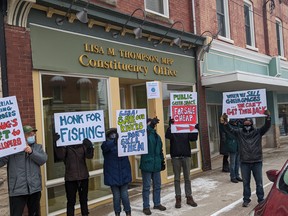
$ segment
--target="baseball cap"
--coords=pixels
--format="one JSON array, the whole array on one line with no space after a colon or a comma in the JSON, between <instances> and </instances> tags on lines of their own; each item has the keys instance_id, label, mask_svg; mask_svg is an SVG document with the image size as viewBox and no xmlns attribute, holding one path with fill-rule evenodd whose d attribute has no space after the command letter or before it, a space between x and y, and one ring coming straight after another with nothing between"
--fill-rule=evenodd
<instances>
[{"instance_id":1,"label":"baseball cap","mask_svg":"<svg viewBox=\"0 0 288 216\"><path fill-rule=\"evenodd\" d=\"M36 130L38 129L35 129L29 125L25 125L24 127L23 125L23 129L24 133L29 133L33 131L34 132L38 131Z\"/></svg>"}]
</instances>

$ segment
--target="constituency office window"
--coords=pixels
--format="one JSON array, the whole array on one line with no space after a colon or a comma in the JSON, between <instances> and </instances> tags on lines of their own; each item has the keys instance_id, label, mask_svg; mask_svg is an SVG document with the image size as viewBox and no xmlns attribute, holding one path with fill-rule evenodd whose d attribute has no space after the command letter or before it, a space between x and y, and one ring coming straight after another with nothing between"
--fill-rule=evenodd
<instances>
[{"instance_id":1,"label":"constituency office window","mask_svg":"<svg viewBox=\"0 0 288 216\"><path fill-rule=\"evenodd\" d=\"M276 19L276 31L277 41L278 55L284 57L284 53L283 40L283 35L282 28L283 30L282 23L279 19Z\"/></svg>"},{"instance_id":2,"label":"constituency office window","mask_svg":"<svg viewBox=\"0 0 288 216\"><path fill-rule=\"evenodd\" d=\"M218 27L219 35L223 37L231 39L230 38L230 34L229 19L228 4L228 0L216 0L217 17Z\"/></svg>"},{"instance_id":3,"label":"constituency office window","mask_svg":"<svg viewBox=\"0 0 288 216\"><path fill-rule=\"evenodd\" d=\"M246 0L244 3L244 10L245 26L246 40L246 44L249 46L255 47L255 41L254 28L253 11L253 7L251 2Z\"/></svg>"},{"instance_id":4,"label":"constituency office window","mask_svg":"<svg viewBox=\"0 0 288 216\"><path fill-rule=\"evenodd\" d=\"M158 15L166 17L169 17L169 4L168 0L145 0L145 10Z\"/></svg>"}]
</instances>

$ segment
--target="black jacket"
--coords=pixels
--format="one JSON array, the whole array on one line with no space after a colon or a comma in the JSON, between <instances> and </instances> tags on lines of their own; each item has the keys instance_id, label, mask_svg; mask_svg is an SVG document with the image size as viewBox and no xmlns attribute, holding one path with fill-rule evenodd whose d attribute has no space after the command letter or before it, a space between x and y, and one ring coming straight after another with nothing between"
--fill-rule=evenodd
<instances>
[{"instance_id":1,"label":"black jacket","mask_svg":"<svg viewBox=\"0 0 288 216\"><path fill-rule=\"evenodd\" d=\"M196 141L198 138L198 133L171 133L171 129L169 126L165 134L165 138L170 140L170 154L172 158L175 157L191 157L191 150L190 141Z\"/></svg>"},{"instance_id":2,"label":"black jacket","mask_svg":"<svg viewBox=\"0 0 288 216\"><path fill-rule=\"evenodd\" d=\"M238 142L239 145L240 161L245 163L249 163L260 162L263 160L262 149L262 137L269 129L271 125L271 121L270 117L265 119L265 124L260 128L254 128L250 131L249 132L244 129L245 128L236 128L238 129L233 128L230 124L226 124L224 128L228 133L232 133L236 138Z\"/></svg>"}]
</instances>

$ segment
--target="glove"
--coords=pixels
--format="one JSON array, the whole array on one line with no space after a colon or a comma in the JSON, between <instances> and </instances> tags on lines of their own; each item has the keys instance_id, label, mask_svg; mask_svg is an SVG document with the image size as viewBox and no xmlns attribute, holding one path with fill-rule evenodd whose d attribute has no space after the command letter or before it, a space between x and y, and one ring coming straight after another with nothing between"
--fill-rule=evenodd
<instances>
[{"instance_id":1,"label":"glove","mask_svg":"<svg viewBox=\"0 0 288 216\"><path fill-rule=\"evenodd\" d=\"M228 115L226 113L222 113L224 114L220 117L220 123L225 124L223 123L228 123Z\"/></svg>"},{"instance_id":2,"label":"glove","mask_svg":"<svg viewBox=\"0 0 288 216\"><path fill-rule=\"evenodd\" d=\"M199 130L199 127L198 122L195 126L195 129Z\"/></svg>"},{"instance_id":3,"label":"glove","mask_svg":"<svg viewBox=\"0 0 288 216\"><path fill-rule=\"evenodd\" d=\"M158 116L154 117L151 121L150 126L153 128L155 128L156 124L158 124L160 120L156 117Z\"/></svg>"},{"instance_id":4,"label":"glove","mask_svg":"<svg viewBox=\"0 0 288 216\"><path fill-rule=\"evenodd\" d=\"M86 149L93 148L93 144L92 143L89 139L85 138L82 143L86 148Z\"/></svg>"},{"instance_id":5,"label":"glove","mask_svg":"<svg viewBox=\"0 0 288 216\"><path fill-rule=\"evenodd\" d=\"M161 163L161 171L165 170L166 169L166 165L164 159Z\"/></svg>"},{"instance_id":6,"label":"glove","mask_svg":"<svg viewBox=\"0 0 288 216\"><path fill-rule=\"evenodd\" d=\"M174 118L173 120L170 116L169 121L169 126L171 126L171 124L174 124Z\"/></svg>"},{"instance_id":7,"label":"glove","mask_svg":"<svg viewBox=\"0 0 288 216\"><path fill-rule=\"evenodd\" d=\"M271 114L269 110L265 110L264 115L266 115L268 118Z\"/></svg>"},{"instance_id":8,"label":"glove","mask_svg":"<svg viewBox=\"0 0 288 216\"><path fill-rule=\"evenodd\" d=\"M59 141L60 135L58 133L54 133L53 136L53 140L54 144L58 139Z\"/></svg>"}]
</instances>

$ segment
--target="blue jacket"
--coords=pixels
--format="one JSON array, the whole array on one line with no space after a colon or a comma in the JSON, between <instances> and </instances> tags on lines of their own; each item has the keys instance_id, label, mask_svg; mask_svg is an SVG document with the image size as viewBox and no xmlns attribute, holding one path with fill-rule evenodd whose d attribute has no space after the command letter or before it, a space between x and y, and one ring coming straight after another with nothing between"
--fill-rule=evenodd
<instances>
[{"instance_id":1,"label":"blue jacket","mask_svg":"<svg viewBox=\"0 0 288 216\"><path fill-rule=\"evenodd\" d=\"M118 153L117 144L118 143L113 140L109 140L111 141L104 141L101 146L102 151L104 158L104 184L110 186L121 186L128 183L132 181L131 172L131 168L128 156L120 157L118 157Z\"/></svg>"}]
</instances>

